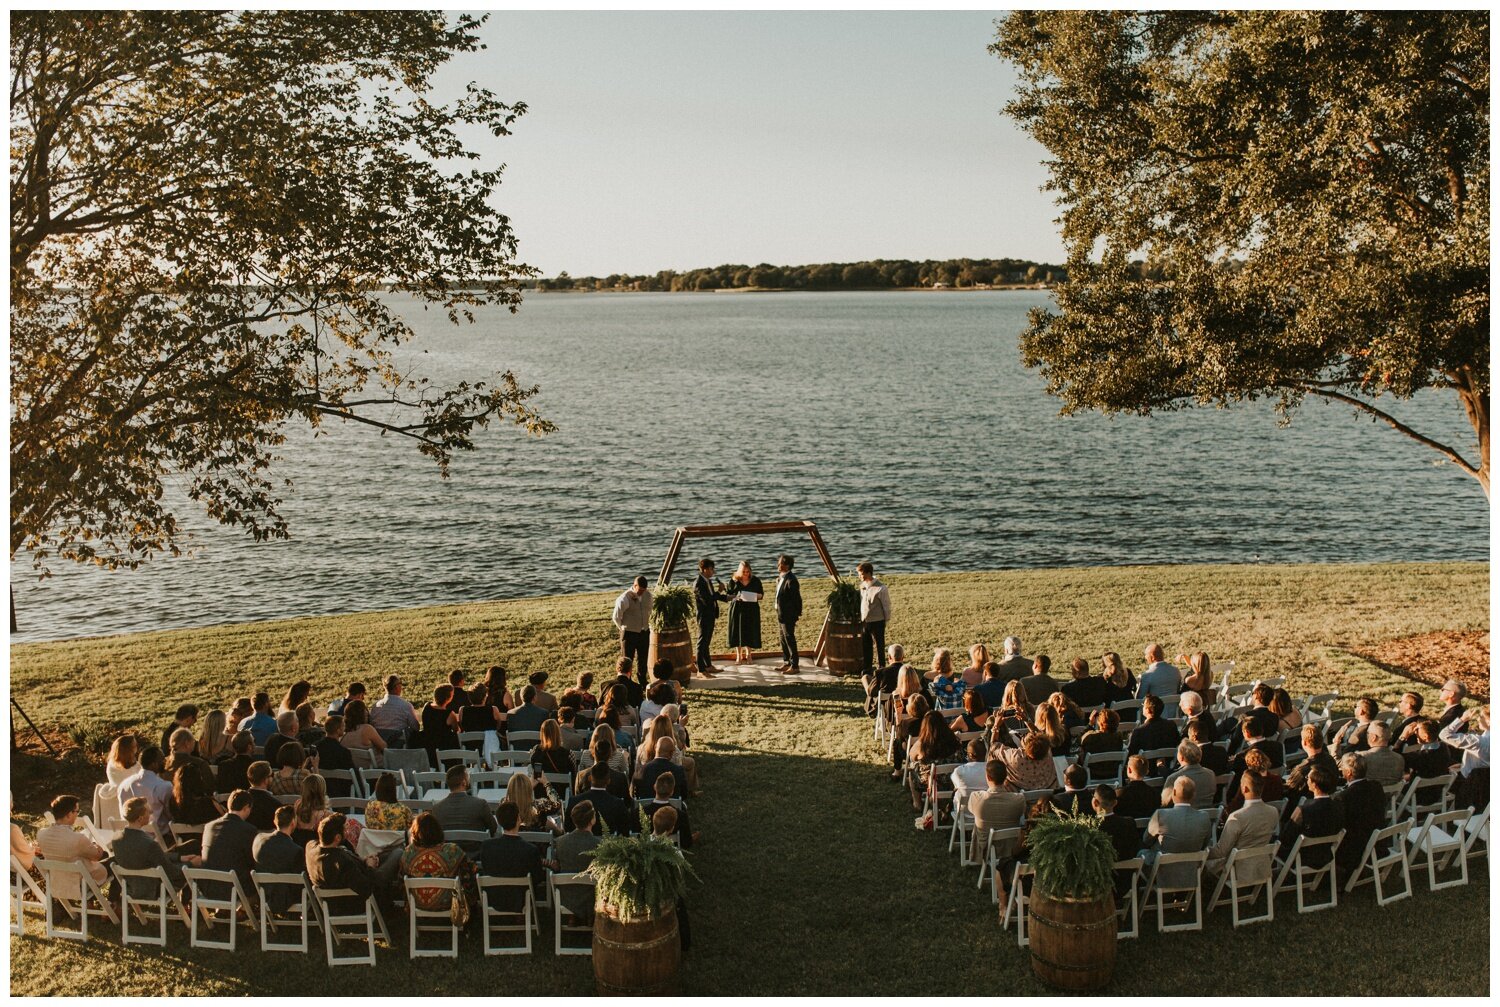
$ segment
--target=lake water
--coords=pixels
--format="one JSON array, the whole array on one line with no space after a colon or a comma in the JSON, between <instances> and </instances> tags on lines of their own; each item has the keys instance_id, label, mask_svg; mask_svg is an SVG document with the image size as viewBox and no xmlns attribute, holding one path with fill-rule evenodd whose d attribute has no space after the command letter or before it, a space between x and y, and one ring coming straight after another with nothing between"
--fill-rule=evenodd
<instances>
[{"instance_id":1,"label":"lake water","mask_svg":"<svg viewBox=\"0 0 1500 1007\"><path fill-rule=\"evenodd\" d=\"M291 431L280 472L296 483L285 502L292 540L258 544L183 507L198 554L113 573L63 564L39 583L24 558L11 567L22 641L624 587L635 573L656 573L676 525L762 520L814 519L841 568L868 557L883 571L935 571L1102 564L1486 559L1489 509L1476 483L1426 449L1346 408L1308 402L1282 430L1269 404L1138 417L1060 416L1039 375L1020 367L1017 339L1038 292L892 292L865 294L532 295L515 316L497 310L458 330L430 311L419 319L426 371L440 377L514 369L522 382L541 384L540 407L560 429L538 441L507 428L483 432L479 451L457 458L446 482L412 444L352 427ZM678 576L705 550L726 564L747 556L768 574L778 549L792 551L804 572L817 568L807 541L789 537L689 543ZM1418 428L1460 446L1473 440L1454 397L1433 393L1395 407Z\"/></svg>"}]
</instances>

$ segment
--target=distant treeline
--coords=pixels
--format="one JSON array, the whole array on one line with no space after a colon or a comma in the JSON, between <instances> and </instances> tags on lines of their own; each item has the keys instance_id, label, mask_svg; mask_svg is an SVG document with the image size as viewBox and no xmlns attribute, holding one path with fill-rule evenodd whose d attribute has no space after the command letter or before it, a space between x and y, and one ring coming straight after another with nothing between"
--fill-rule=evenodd
<instances>
[{"instance_id":1,"label":"distant treeline","mask_svg":"<svg viewBox=\"0 0 1500 1007\"><path fill-rule=\"evenodd\" d=\"M792 266L727 264L684 271L664 270L648 275L613 274L603 277L573 277L564 271L554 278L540 278L530 285L539 290L709 291L723 289L752 289L860 290L910 288L985 288L1001 286L1046 284L1066 279L1065 267L1019 259L964 259L942 260L878 260L849 263L826 263Z\"/></svg>"}]
</instances>

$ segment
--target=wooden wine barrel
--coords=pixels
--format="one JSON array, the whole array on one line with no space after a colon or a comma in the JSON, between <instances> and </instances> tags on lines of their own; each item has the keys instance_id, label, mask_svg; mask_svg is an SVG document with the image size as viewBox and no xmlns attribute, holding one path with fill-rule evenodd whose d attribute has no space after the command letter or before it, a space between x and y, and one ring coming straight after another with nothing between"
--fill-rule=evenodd
<instances>
[{"instance_id":1,"label":"wooden wine barrel","mask_svg":"<svg viewBox=\"0 0 1500 1007\"><path fill-rule=\"evenodd\" d=\"M676 680L684 685L688 684L696 667L692 636L687 628L662 631L651 630L649 661L653 667L660 660L668 660L672 663ZM650 668L646 677L650 679Z\"/></svg>"},{"instance_id":2,"label":"wooden wine barrel","mask_svg":"<svg viewBox=\"0 0 1500 1007\"><path fill-rule=\"evenodd\" d=\"M1029 934L1033 971L1045 983L1066 990L1092 990L1105 986L1112 977L1116 954L1116 925L1114 895L1111 890L1103 900L1053 899L1038 888L1034 888L1029 901Z\"/></svg>"},{"instance_id":3,"label":"wooden wine barrel","mask_svg":"<svg viewBox=\"0 0 1500 1007\"><path fill-rule=\"evenodd\" d=\"M860 623L835 621L828 622L828 633L826 649L826 658L829 671L834 675L840 677L852 675L857 677L861 673L863 662L861 628Z\"/></svg>"},{"instance_id":4,"label":"wooden wine barrel","mask_svg":"<svg viewBox=\"0 0 1500 1007\"><path fill-rule=\"evenodd\" d=\"M598 996L656 996L677 994L681 956L681 945L674 905L663 906L651 919L622 921L608 905L601 905L596 912L592 943L592 955Z\"/></svg>"}]
</instances>

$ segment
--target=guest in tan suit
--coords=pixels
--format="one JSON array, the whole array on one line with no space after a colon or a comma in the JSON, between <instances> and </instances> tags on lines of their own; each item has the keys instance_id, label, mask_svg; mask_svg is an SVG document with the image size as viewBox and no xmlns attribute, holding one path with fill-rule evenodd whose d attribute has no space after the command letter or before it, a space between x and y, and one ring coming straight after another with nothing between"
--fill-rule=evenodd
<instances>
[{"instance_id":1,"label":"guest in tan suit","mask_svg":"<svg viewBox=\"0 0 1500 1007\"><path fill-rule=\"evenodd\" d=\"M102 862L105 856L104 851L84 834L74 830L79 815L80 799L72 795L61 795L53 799L49 807L54 823L38 831L37 844L40 855L49 861L80 862L84 864L95 882L101 884L107 879L108 873ZM78 881L72 876L58 876L55 882L60 889L58 894L76 900L80 895Z\"/></svg>"},{"instance_id":2,"label":"guest in tan suit","mask_svg":"<svg viewBox=\"0 0 1500 1007\"><path fill-rule=\"evenodd\" d=\"M1264 778L1247 772L1241 779L1241 791L1244 796L1244 804L1228 818L1224 825L1218 842L1209 852L1205 866L1208 872L1215 875L1222 874L1233 849L1261 847L1272 842L1280 817L1275 808L1263 802ZM1271 876L1271 858L1268 856L1239 861L1235 876L1240 883L1264 881Z\"/></svg>"}]
</instances>

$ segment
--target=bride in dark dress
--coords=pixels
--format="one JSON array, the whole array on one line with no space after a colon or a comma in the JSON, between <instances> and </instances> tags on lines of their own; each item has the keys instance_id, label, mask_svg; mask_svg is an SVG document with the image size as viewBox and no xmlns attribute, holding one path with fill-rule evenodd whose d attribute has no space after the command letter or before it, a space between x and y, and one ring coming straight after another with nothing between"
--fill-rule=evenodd
<instances>
[{"instance_id":1,"label":"bride in dark dress","mask_svg":"<svg viewBox=\"0 0 1500 1007\"><path fill-rule=\"evenodd\" d=\"M736 664L750 663L752 652L762 646L759 598L763 595L762 582L752 574L749 562L741 561L732 579L728 618L728 632L729 646L736 652ZM741 594L754 596L755 601L741 600Z\"/></svg>"}]
</instances>

